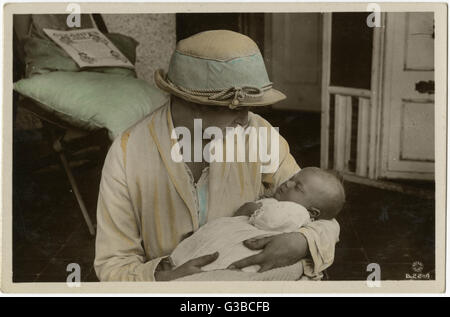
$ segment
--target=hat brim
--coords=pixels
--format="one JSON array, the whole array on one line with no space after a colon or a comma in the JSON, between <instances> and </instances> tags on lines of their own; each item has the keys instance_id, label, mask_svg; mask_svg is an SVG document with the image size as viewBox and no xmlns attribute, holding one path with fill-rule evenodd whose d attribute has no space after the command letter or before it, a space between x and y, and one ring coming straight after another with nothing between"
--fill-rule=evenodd
<instances>
[{"instance_id":1,"label":"hat brim","mask_svg":"<svg viewBox=\"0 0 450 317\"><path fill-rule=\"evenodd\" d=\"M155 70L154 78L156 85L161 89L169 93L188 101L200 104L206 105L229 106L231 100L211 100L207 97L204 97L192 95L178 89L174 85L169 84L164 73L162 69ZM265 91L262 97L257 100L247 101L243 101L239 103L239 106L265 106L272 105L287 98L282 92L272 88L269 90Z\"/></svg>"}]
</instances>

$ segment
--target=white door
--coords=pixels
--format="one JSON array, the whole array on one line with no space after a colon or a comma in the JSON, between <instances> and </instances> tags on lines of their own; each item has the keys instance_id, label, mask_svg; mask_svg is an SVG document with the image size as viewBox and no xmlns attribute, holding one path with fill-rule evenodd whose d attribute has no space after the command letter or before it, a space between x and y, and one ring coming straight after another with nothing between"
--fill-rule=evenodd
<instances>
[{"instance_id":1,"label":"white door","mask_svg":"<svg viewBox=\"0 0 450 317\"><path fill-rule=\"evenodd\" d=\"M382 118L381 161L378 172L378 177L391 178L434 179L434 28L433 13L412 12L410 13L388 13L386 19L384 72L383 81Z\"/></svg>"}]
</instances>

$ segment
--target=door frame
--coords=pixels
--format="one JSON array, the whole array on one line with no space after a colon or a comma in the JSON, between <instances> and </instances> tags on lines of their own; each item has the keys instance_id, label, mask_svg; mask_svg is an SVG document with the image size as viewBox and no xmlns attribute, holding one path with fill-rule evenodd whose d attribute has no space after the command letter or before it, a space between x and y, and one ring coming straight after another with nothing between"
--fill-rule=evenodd
<instances>
[{"instance_id":1,"label":"door frame","mask_svg":"<svg viewBox=\"0 0 450 317\"><path fill-rule=\"evenodd\" d=\"M329 138L330 120L330 95L350 96L369 99L370 105L365 116L368 127L362 127L361 132L369 135L363 139L369 142L360 142L359 147L365 155L361 155L357 159L362 167L355 173L347 172L354 176L358 176L367 177L371 179L377 179L380 175L380 164L381 158L376 153L380 153L381 141L381 125L382 85L384 58L385 31L386 13L381 13L380 16L381 27L375 27L373 33L373 40L371 70L371 86L370 90L362 89L357 89L350 87L336 87L330 86L330 80L332 25L332 13L323 13L322 68L322 93L321 126L321 168L332 168L329 163L329 148L330 142ZM334 148L339 149L345 147L344 142L341 144L334 144Z\"/></svg>"}]
</instances>

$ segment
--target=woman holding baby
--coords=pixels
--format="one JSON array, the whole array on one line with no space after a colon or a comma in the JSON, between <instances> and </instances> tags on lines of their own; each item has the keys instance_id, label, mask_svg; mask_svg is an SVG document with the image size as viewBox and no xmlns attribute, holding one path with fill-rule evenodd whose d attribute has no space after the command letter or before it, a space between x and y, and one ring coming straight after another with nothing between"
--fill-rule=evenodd
<instances>
[{"instance_id":1,"label":"woman holding baby","mask_svg":"<svg viewBox=\"0 0 450 317\"><path fill-rule=\"evenodd\" d=\"M173 159L173 149L177 139L171 137L175 128L182 127L195 135L194 119L201 119L204 132L209 128L224 130L228 127L272 128L268 122L248 110L250 106L262 106L271 105L285 98L282 93L272 88L258 47L251 39L238 33L220 30L200 33L178 43L172 58L167 75L158 70L155 74L155 81L162 90L170 93L170 99L150 115L126 131L114 141L105 160L98 201L95 269L100 281L145 281L174 280L202 272L203 267L215 261L219 256L216 252L197 257L175 267L169 256L186 236L196 232L207 223L223 217L232 217L244 205L264 197L277 195L278 189L301 170L289 152L289 145L279 136L277 167L270 173L261 173L263 162L249 160L232 162L224 160L206 161L203 157L180 162ZM322 271L332 264L340 227L334 218L318 219L307 223L297 230L244 241L246 247L260 252L237 261L228 267L227 272L258 264L260 272L298 264L299 276L320 280ZM207 140L192 140L191 147L205 148ZM312 206L304 206L314 213Z\"/></svg>"}]
</instances>

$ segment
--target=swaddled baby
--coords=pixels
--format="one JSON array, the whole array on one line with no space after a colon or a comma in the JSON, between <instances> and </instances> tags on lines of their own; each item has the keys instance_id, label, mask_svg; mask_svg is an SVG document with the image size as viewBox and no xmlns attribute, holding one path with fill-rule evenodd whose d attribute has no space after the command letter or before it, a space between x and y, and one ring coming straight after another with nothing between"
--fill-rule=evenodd
<instances>
[{"instance_id":1,"label":"swaddled baby","mask_svg":"<svg viewBox=\"0 0 450 317\"><path fill-rule=\"evenodd\" d=\"M203 267L202 270L206 271L226 269L234 262L260 252L262 250L249 250L243 243L246 239L296 231L310 222L319 219L330 219L335 218L342 208L345 200L345 195L341 180L334 173L313 167L303 169L286 182L279 186L271 198L265 198L257 201L244 204L237 210L234 217L223 217L210 221L190 236L182 241L175 249L171 255L171 260L176 267L192 259L219 251L219 256L215 261ZM242 269L247 272L257 272L259 268L258 264Z\"/></svg>"}]
</instances>

